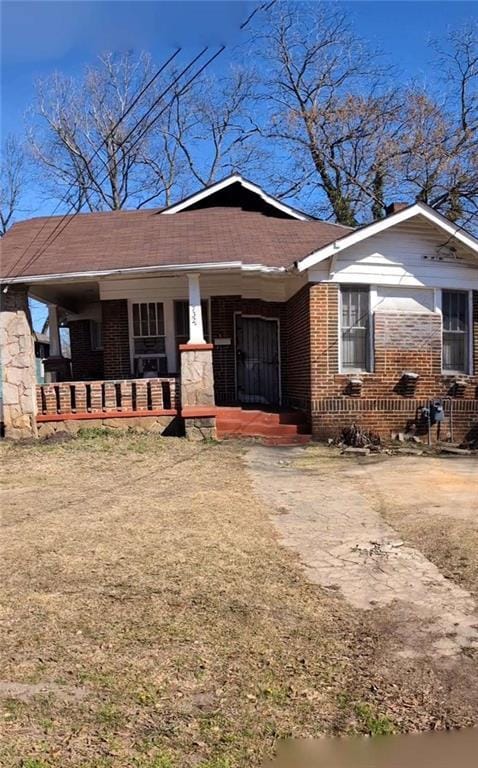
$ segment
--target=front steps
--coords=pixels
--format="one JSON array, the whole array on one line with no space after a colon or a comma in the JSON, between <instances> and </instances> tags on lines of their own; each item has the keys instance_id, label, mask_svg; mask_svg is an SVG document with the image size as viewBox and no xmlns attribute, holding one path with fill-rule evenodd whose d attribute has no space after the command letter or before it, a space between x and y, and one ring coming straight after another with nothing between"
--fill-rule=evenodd
<instances>
[{"instance_id":1,"label":"front steps","mask_svg":"<svg viewBox=\"0 0 478 768\"><path fill-rule=\"evenodd\" d=\"M216 427L218 439L251 437L258 438L266 445L273 446L302 445L308 443L312 437L308 433L308 426L306 416L300 411L272 411L245 409L238 407L217 407L216 412Z\"/></svg>"}]
</instances>

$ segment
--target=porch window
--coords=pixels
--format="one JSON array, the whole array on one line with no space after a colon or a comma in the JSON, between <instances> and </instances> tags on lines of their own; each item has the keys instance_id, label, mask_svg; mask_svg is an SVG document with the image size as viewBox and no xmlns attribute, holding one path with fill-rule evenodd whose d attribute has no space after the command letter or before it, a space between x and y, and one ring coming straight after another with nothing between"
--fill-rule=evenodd
<instances>
[{"instance_id":1,"label":"porch window","mask_svg":"<svg viewBox=\"0 0 478 768\"><path fill-rule=\"evenodd\" d=\"M351 286L341 288L341 369L345 371L368 371L370 366L370 325L369 292L368 288Z\"/></svg>"},{"instance_id":2,"label":"porch window","mask_svg":"<svg viewBox=\"0 0 478 768\"><path fill-rule=\"evenodd\" d=\"M163 304L159 302L132 303L133 339L134 373L140 376L158 376L167 374L167 362L165 340L164 313Z\"/></svg>"},{"instance_id":3,"label":"porch window","mask_svg":"<svg viewBox=\"0 0 478 768\"><path fill-rule=\"evenodd\" d=\"M467 291L453 291L443 290L442 295L443 337L443 370L464 373L468 372L469 310L468 302L469 298Z\"/></svg>"},{"instance_id":4,"label":"porch window","mask_svg":"<svg viewBox=\"0 0 478 768\"><path fill-rule=\"evenodd\" d=\"M178 354L179 344L186 344L189 339L189 305L188 301L174 301L175 317L175 326L176 348ZM206 299L201 302L203 324L204 336L205 341L209 343L210 336L209 331L209 301ZM179 367L179 359L178 364Z\"/></svg>"}]
</instances>

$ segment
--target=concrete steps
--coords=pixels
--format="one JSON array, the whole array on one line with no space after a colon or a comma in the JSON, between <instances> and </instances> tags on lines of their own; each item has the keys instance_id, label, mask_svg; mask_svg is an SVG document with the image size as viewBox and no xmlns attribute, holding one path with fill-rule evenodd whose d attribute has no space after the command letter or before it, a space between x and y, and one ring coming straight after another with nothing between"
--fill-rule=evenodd
<instances>
[{"instance_id":1,"label":"concrete steps","mask_svg":"<svg viewBox=\"0 0 478 768\"><path fill-rule=\"evenodd\" d=\"M254 409L243 409L239 407L218 407L216 413L216 426L219 439L249 437L260 438L266 445L298 445L307 443L310 439L307 422L305 415L298 411L273 411Z\"/></svg>"}]
</instances>

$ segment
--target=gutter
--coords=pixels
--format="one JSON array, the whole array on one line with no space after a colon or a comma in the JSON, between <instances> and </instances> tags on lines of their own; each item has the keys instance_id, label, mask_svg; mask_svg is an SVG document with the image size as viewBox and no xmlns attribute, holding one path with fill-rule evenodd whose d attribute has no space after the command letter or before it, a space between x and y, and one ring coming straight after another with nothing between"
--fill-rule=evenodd
<instances>
[{"instance_id":1,"label":"gutter","mask_svg":"<svg viewBox=\"0 0 478 768\"><path fill-rule=\"evenodd\" d=\"M122 268L104 270L38 275L24 275L12 278L0 279L0 283L6 285L20 283L70 281L74 279L90 279L100 277L108 277L138 275L160 272L180 272L193 273L197 271L231 271L236 270L246 272L257 272L267 274L283 274L287 272L286 267L270 267L259 264L245 264L239 260L234 262L223 262L182 264L160 265L144 267Z\"/></svg>"}]
</instances>

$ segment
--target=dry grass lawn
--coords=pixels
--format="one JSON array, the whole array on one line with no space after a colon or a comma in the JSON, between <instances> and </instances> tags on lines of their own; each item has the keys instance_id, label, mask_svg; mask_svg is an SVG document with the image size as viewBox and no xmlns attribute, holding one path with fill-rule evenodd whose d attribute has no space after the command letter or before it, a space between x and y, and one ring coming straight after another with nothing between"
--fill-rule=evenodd
<instances>
[{"instance_id":1,"label":"dry grass lawn","mask_svg":"<svg viewBox=\"0 0 478 768\"><path fill-rule=\"evenodd\" d=\"M185 440L144 435L130 436L92 432L68 442L0 446L3 536L0 580L3 632L0 690L1 730L0 765L12 768L230 768L259 765L279 738L360 731L374 733L470 723L469 718L446 705L446 690L434 687L431 671L423 670L423 679L394 669L384 676L379 654L381 632L335 597L308 583L295 557L278 544L265 507L253 496L238 446L189 443Z\"/></svg>"}]
</instances>

